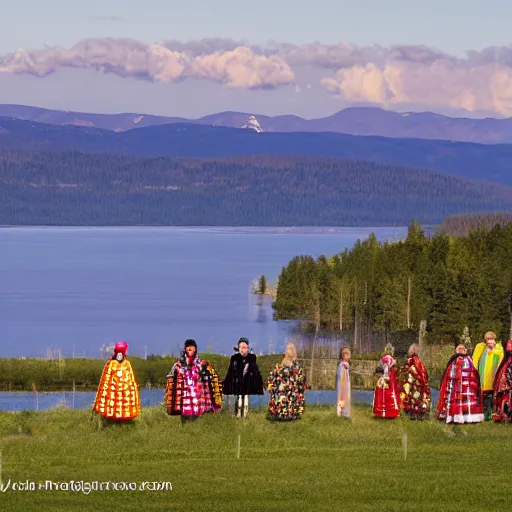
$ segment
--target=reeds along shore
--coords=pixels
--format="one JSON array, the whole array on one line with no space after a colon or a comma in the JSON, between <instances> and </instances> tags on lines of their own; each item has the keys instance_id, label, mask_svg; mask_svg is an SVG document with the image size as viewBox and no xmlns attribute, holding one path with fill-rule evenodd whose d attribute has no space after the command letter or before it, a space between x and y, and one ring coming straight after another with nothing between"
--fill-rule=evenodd
<instances>
[{"instance_id":1,"label":"reeds along shore","mask_svg":"<svg viewBox=\"0 0 512 512\"><path fill-rule=\"evenodd\" d=\"M106 359L80 358L42 359L0 358L0 391L73 391L96 391ZM140 387L157 388L165 388L166 376L176 360L176 356L149 356L145 359L140 357L128 356ZM337 358L319 356L314 361L315 367L313 382L313 389L334 389ZM370 389L373 383L360 376L357 367L361 364L362 374L366 371L366 366L373 372L379 356L371 354L362 354L360 359L354 356L354 372L355 386ZM200 356L211 362L220 375L224 375L229 365L230 357L217 354L200 353ZM258 362L262 375L267 376L271 370L282 358L281 354L258 355ZM311 359L307 356L300 361L308 372Z\"/></svg>"},{"instance_id":2,"label":"reeds along shore","mask_svg":"<svg viewBox=\"0 0 512 512\"><path fill-rule=\"evenodd\" d=\"M96 391L106 359L94 358L68 358L54 359L32 358L0 358L0 392L19 391L27 392L32 391L46 392L57 391ZM339 360L337 356L339 349L335 347L316 345L313 361L313 372L311 380L311 351L299 350L299 361L305 370L313 390L326 390L335 389L335 377ZM147 359L129 355L140 388L165 388L166 376L176 360L176 356L161 356L149 355ZM374 389L374 372L381 354L376 352L359 354L352 352L351 375L353 389ZM438 386L447 362L453 351L453 345L445 346L424 346L422 357L429 372L430 381L433 388ZM263 376L268 376L271 370L282 358L281 354L258 355L258 364ZM212 363L220 375L224 375L229 365L229 356L207 353L199 354ZM404 358L399 358L400 365Z\"/></svg>"}]
</instances>

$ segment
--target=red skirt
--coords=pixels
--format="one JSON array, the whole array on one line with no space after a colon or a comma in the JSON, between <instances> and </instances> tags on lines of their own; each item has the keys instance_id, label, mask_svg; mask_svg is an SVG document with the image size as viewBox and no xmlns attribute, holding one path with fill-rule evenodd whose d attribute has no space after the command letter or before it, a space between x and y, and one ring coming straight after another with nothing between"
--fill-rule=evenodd
<instances>
[{"instance_id":1,"label":"red skirt","mask_svg":"<svg viewBox=\"0 0 512 512\"><path fill-rule=\"evenodd\" d=\"M436 415L437 419L450 423L464 424L465 423L476 423L484 421L482 394L479 375L472 361L470 356L457 354L451 357L441 383Z\"/></svg>"},{"instance_id":2,"label":"red skirt","mask_svg":"<svg viewBox=\"0 0 512 512\"><path fill-rule=\"evenodd\" d=\"M512 421L512 389L511 385L512 381L512 357L507 357L502 363L497 371L494 383L494 407L493 420L497 422L503 421L508 422Z\"/></svg>"},{"instance_id":3,"label":"red skirt","mask_svg":"<svg viewBox=\"0 0 512 512\"><path fill-rule=\"evenodd\" d=\"M397 388L396 376L394 368L389 371L388 378L381 376L378 381L374 392L373 411L374 416L380 418L397 418L400 414L400 400Z\"/></svg>"}]
</instances>

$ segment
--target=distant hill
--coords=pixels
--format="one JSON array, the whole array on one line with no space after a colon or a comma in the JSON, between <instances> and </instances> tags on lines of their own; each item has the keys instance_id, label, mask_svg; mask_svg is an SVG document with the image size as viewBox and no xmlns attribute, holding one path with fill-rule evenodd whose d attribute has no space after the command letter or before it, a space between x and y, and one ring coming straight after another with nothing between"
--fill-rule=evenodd
<instances>
[{"instance_id":1,"label":"distant hill","mask_svg":"<svg viewBox=\"0 0 512 512\"><path fill-rule=\"evenodd\" d=\"M354 107L345 109L327 117L308 120L294 115L266 116L255 113L239 112L222 112L205 116L197 119L190 119L133 113L111 114L97 114L68 111L60 111L20 105L0 105L0 117L12 117L32 121L56 125L72 125L92 127L114 131L123 131L142 127L173 123L186 123L241 128L253 114L265 132L335 132L356 135L445 140L491 144L512 143L512 118L502 119L488 118L484 119L454 118L428 112L415 112L397 113L374 107Z\"/></svg>"},{"instance_id":2,"label":"distant hill","mask_svg":"<svg viewBox=\"0 0 512 512\"><path fill-rule=\"evenodd\" d=\"M113 131L125 131L134 128L177 122L181 123L190 121L185 118L169 117L131 113L109 114L86 113L80 112L52 110L36 107L20 105L0 104L0 117L9 117L18 119L59 126L68 125L98 128Z\"/></svg>"},{"instance_id":3,"label":"distant hill","mask_svg":"<svg viewBox=\"0 0 512 512\"><path fill-rule=\"evenodd\" d=\"M482 213L480 212L467 214L467 213L449 216L438 226L438 230L447 234L454 236L464 236L468 235L470 231L480 229L491 229L498 225L503 227L512 224L512 211L504 211L502 212Z\"/></svg>"},{"instance_id":4,"label":"distant hill","mask_svg":"<svg viewBox=\"0 0 512 512\"><path fill-rule=\"evenodd\" d=\"M62 153L2 150L0 154L0 225L196 225L293 226L357 226L408 225L414 218L425 224L436 224L447 216L462 212L512 210L512 187L488 183L477 183L425 170L333 159L302 157L244 157L221 159L192 159L146 158L73 152Z\"/></svg>"},{"instance_id":5,"label":"distant hill","mask_svg":"<svg viewBox=\"0 0 512 512\"><path fill-rule=\"evenodd\" d=\"M343 158L353 160L371 161L382 164L425 168L469 179L491 181L512 186L512 145L491 145L429 140L355 136L336 133L259 133L249 130L188 124L171 124L141 128L118 133L91 127L57 126L8 118L0 118L0 149L25 149L59 151L71 150L115 153L128 155L213 158L249 155L295 155Z\"/></svg>"}]
</instances>

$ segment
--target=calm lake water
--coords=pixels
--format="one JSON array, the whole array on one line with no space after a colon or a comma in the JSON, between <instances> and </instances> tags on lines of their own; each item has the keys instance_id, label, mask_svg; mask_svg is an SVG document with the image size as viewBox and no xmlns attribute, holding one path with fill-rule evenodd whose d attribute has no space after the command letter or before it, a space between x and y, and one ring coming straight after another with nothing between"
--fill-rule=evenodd
<instances>
[{"instance_id":1,"label":"calm lake water","mask_svg":"<svg viewBox=\"0 0 512 512\"><path fill-rule=\"evenodd\" d=\"M44 393L22 392L0 392L0 410L12 412L26 410L38 411L61 407L80 409L92 409L96 392L66 392ZM306 405L336 405L336 390L312 390L306 392ZM164 395L164 389L140 389L141 407L157 406L163 403ZM373 390L352 390L352 403L370 404L373 402ZM268 407L269 394L260 396L251 396L250 401L250 407ZM233 397L224 397L224 408L233 407ZM436 388L432 391L433 407L437 403L439 392Z\"/></svg>"},{"instance_id":2,"label":"calm lake water","mask_svg":"<svg viewBox=\"0 0 512 512\"><path fill-rule=\"evenodd\" d=\"M45 410L57 407L63 407L81 409L92 408L96 392L76 392L73 396L72 392L39 393L25 392L0 392L0 410L9 411L34 410ZM336 404L336 391L306 391L306 402L313 405ZM164 395L164 389L140 389L142 407L158 406L163 403ZM354 402L361 403L372 403L373 392L365 390L354 390L352 393ZM260 396L251 396L250 401L250 407L268 407L269 394ZM233 400L233 397L224 397L224 407L228 408Z\"/></svg>"},{"instance_id":3,"label":"calm lake water","mask_svg":"<svg viewBox=\"0 0 512 512\"><path fill-rule=\"evenodd\" d=\"M330 256L352 246L358 238L364 239L374 231L380 241L404 236L407 228L321 228L317 229L261 228L56 228L14 227L0 229L0 357L25 356L45 356L49 348L55 352L59 349L64 357L79 356L100 357L100 346L122 339L129 343L129 355L177 353L186 338L196 338L200 350L231 354L233 345L240 336L247 336L256 352L282 351L291 334L291 322L273 322L270 299L261 307L250 292L251 281L264 273L270 282L275 282L282 268L293 256L303 254Z\"/></svg>"}]
</instances>

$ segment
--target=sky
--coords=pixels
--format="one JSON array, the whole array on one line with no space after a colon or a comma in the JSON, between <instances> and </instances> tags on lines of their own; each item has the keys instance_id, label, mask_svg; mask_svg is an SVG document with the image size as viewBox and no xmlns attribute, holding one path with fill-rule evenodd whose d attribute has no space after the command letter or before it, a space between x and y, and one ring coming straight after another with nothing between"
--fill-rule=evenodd
<instances>
[{"instance_id":1,"label":"sky","mask_svg":"<svg viewBox=\"0 0 512 512\"><path fill-rule=\"evenodd\" d=\"M355 104L371 104L395 110L429 110L449 114L512 116L512 39L509 21L512 17L512 2L505 0L259 0L251 3L238 0L42 0L15 0L2 7L2 28L0 32L0 103L21 103L69 110L126 111L195 117L223 110L239 110L270 115L289 113L316 118Z\"/></svg>"},{"instance_id":2,"label":"sky","mask_svg":"<svg viewBox=\"0 0 512 512\"><path fill-rule=\"evenodd\" d=\"M45 44L70 46L80 39L92 37L129 37L149 43L165 39L191 40L213 37L223 37L263 44L269 40L299 44L316 41L330 44L345 41L360 45L423 44L461 55L468 49L479 49L489 46L510 44L510 20L512 16L512 3L508 0L260 0L253 1L225 0L45 0L17 0L1 11L4 22L0 34L0 52L39 48Z\"/></svg>"}]
</instances>

